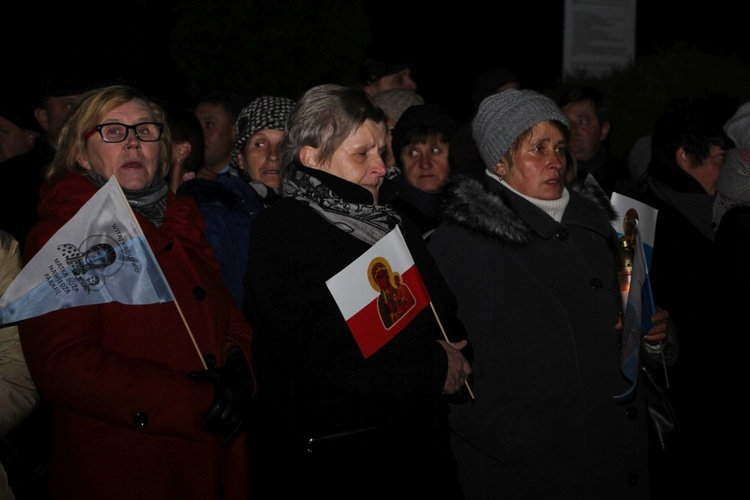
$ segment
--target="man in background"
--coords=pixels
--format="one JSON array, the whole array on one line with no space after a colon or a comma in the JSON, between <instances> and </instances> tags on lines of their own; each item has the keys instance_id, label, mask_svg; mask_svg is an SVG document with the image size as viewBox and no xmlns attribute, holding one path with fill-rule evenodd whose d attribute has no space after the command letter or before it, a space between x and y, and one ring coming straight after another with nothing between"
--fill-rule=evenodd
<instances>
[{"instance_id":1,"label":"man in background","mask_svg":"<svg viewBox=\"0 0 750 500\"><path fill-rule=\"evenodd\" d=\"M234 91L212 90L203 95L198 101L194 111L202 126L204 138L204 165L197 177L215 180L222 174L237 175L235 168L231 167L232 159L232 152L236 137L234 127L236 121L246 101Z\"/></svg>"},{"instance_id":2,"label":"man in background","mask_svg":"<svg viewBox=\"0 0 750 500\"><path fill-rule=\"evenodd\" d=\"M609 109L603 93L591 85L569 88L559 99L557 103L567 118L570 128L569 148L576 160L578 173L578 180L585 183L596 182L610 197L614 191L634 199L637 192L631 179L627 164L609 151L607 144L610 131Z\"/></svg>"},{"instance_id":3,"label":"man in background","mask_svg":"<svg viewBox=\"0 0 750 500\"><path fill-rule=\"evenodd\" d=\"M54 72L43 76L39 81L38 101L33 111L34 116L43 132L43 136L51 147L49 151L54 155L65 116L69 110L85 91L92 89L95 84L80 76ZM53 159L50 155L48 163Z\"/></svg>"},{"instance_id":4,"label":"man in background","mask_svg":"<svg viewBox=\"0 0 750 500\"><path fill-rule=\"evenodd\" d=\"M34 103L33 96L25 89L7 90L0 98L0 175L3 180L0 184L0 226L12 235L23 248L27 232L38 219L36 210L39 199L38 191L43 181L43 170L54 154L54 149L42 136L42 131L33 115Z\"/></svg>"},{"instance_id":5,"label":"man in background","mask_svg":"<svg viewBox=\"0 0 750 500\"><path fill-rule=\"evenodd\" d=\"M417 85L412 76L410 65L404 62L396 62L368 57L362 61L358 70L357 77L360 85L368 95L373 96L385 90L395 88L417 90Z\"/></svg>"}]
</instances>

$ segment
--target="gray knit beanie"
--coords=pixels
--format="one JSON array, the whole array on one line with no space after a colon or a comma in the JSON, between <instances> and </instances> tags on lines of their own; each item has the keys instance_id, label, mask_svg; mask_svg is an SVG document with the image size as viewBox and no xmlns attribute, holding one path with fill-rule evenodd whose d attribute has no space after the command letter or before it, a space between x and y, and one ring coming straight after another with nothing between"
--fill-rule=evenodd
<instances>
[{"instance_id":1,"label":"gray knit beanie","mask_svg":"<svg viewBox=\"0 0 750 500\"><path fill-rule=\"evenodd\" d=\"M241 111L235 124L236 140L232 151L233 165L238 166L237 156L244 146L249 137L261 130L271 129L283 131L286 120L295 104L293 100L285 97L263 96L255 99Z\"/></svg>"},{"instance_id":2,"label":"gray knit beanie","mask_svg":"<svg viewBox=\"0 0 750 500\"><path fill-rule=\"evenodd\" d=\"M424 99L412 89L393 88L377 93L372 99L374 103L383 109L387 116L397 122L405 110L411 106L416 105L421 105L425 103Z\"/></svg>"},{"instance_id":3,"label":"gray knit beanie","mask_svg":"<svg viewBox=\"0 0 750 500\"><path fill-rule=\"evenodd\" d=\"M510 147L519 135L540 122L548 120L556 120L569 127L567 119L555 102L549 98L532 90L508 89L489 96L482 101L472 123L472 134L481 156L487 170L494 171L494 167Z\"/></svg>"}]
</instances>

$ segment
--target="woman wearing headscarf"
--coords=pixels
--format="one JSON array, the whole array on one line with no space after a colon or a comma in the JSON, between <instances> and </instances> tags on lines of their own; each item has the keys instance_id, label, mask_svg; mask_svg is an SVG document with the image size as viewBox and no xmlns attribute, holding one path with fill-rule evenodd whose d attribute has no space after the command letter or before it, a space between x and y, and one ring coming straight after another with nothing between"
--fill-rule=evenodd
<instances>
[{"instance_id":1,"label":"woman wearing headscarf","mask_svg":"<svg viewBox=\"0 0 750 500\"><path fill-rule=\"evenodd\" d=\"M448 200L443 219L427 244L458 303L458 317L464 322L473 350L474 401L450 405L451 440L466 500L493 498L538 499L561 498L649 498L646 409L642 395L617 399L632 387L621 371L620 298L616 278L617 235L612 226L613 208L566 188L564 178L567 162L566 150L569 133L566 118L551 99L530 90L507 89L483 100L472 122L473 134L486 168L484 179L458 178L447 187ZM667 313L662 311L650 318L658 324L643 339L654 344L665 339Z\"/></svg>"},{"instance_id":2,"label":"woman wearing headscarf","mask_svg":"<svg viewBox=\"0 0 750 500\"><path fill-rule=\"evenodd\" d=\"M722 309L718 330L730 331L745 320L747 304L750 303L750 260L747 255L750 244L750 150L737 148L732 148L727 151L716 186L716 197L713 207L713 221L715 228L715 245L718 285L708 292L715 296ZM740 390L739 384L744 380L744 352L731 349L720 360L721 365L720 376L729 386ZM735 426L727 426L726 432L731 433Z\"/></svg>"},{"instance_id":3,"label":"woman wearing headscarf","mask_svg":"<svg viewBox=\"0 0 750 500\"><path fill-rule=\"evenodd\" d=\"M283 138L285 122L295 103L289 98L273 96L263 96L253 100L249 105L242 110L235 125L236 140L232 151L233 163L248 181L250 185L263 199L264 205L268 206L279 198L281 186L281 159L279 147Z\"/></svg>"}]
</instances>

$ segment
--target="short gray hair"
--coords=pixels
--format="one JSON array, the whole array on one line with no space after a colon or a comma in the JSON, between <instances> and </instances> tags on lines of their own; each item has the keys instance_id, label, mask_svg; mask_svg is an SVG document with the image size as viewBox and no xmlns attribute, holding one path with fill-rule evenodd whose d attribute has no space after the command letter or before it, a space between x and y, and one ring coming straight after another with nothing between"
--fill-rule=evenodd
<instances>
[{"instance_id":1,"label":"short gray hair","mask_svg":"<svg viewBox=\"0 0 750 500\"><path fill-rule=\"evenodd\" d=\"M310 146L319 149L318 159L322 162L328 162L343 142L368 119L385 126L386 120L385 114L360 87L334 84L321 84L306 91L290 114L286 123L284 139L282 145L282 175L286 176L296 163L303 147Z\"/></svg>"}]
</instances>

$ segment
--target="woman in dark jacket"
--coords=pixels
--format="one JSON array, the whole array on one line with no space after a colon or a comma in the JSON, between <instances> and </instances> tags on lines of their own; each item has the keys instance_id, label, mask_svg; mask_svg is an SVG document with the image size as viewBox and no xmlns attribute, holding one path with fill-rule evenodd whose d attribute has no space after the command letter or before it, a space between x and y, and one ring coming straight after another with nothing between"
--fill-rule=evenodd
<instances>
[{"instance_id":1,"label":"woman in dark jacket","mask_svg":"<svg viewBox=\"0 0 750 500\"><path fill-rule=\"evenodd\" d=\"M49 489L50 499L248 499L247 440L240 434L254 387L249 365L251 328L224 285L214 254L204 236L203 220L192 197L176 198L163 179L169 166L170 136L162 108L132 88L120 85L98 89L83 95L70 112L62 131L59 149L41 191L40 220L29 233L23 259L28 262L113 175L117 179L173 293L176 301L135 306L112 302L61 309L19 323L24 354L37 388L52 405L51 455Z\"/></svg>"},{"instance_id":2,"label":"woman in dark jacket","mask_svg":"<svg viewBox=\"0 0 750 500\"><path fill-rule=\"evenodd\" d=\"M619 322L621 306L617 284L615 257L618 239L609 219L615 215L611 205L602 206L565 187L563 176L566 166L567 120L553 101L532 91L509 89L484 99L473 122L474 136L487 169L485 181L464 178L448 186L449 201L444 216L428 246L458 302L458 312L473 348L473 401L452 405L450 413L451 439L466 500L493 498L536 499L649 498L646 413L642 397L616 400L631 387L621 372ZM661 324L644 337L647 342L664 341L666 325ZM666 321L666 311L651 319Z\"/></svg>"},{"instance_id":3,"label":"woman in dark jacket","mask_svg":"<svg viewBox=\"0 0 750 500\"><path fill-rule=\"evenodd\" d=\"M466 344L463 330L455 317L454 305L415 224L387 205L395 192L394 185L384 178L385 115L360 88L324 84L308 90L291 113L285 131L282 199L260 212L253 227L246 292L254 322L254 355L259 388L257 433L251 447L258 457L253 466L256 499L303 495L331 498L458 498L454 467L447 443L446 396L462 391L471 369L460 351ZM423 309L398 334L370 356L363 355L326 283L394 229L401 231L451 343L445 341L439 324L430 307ZM275 481L283 470L284 482Z\"/></svg>"}]
</instances>

